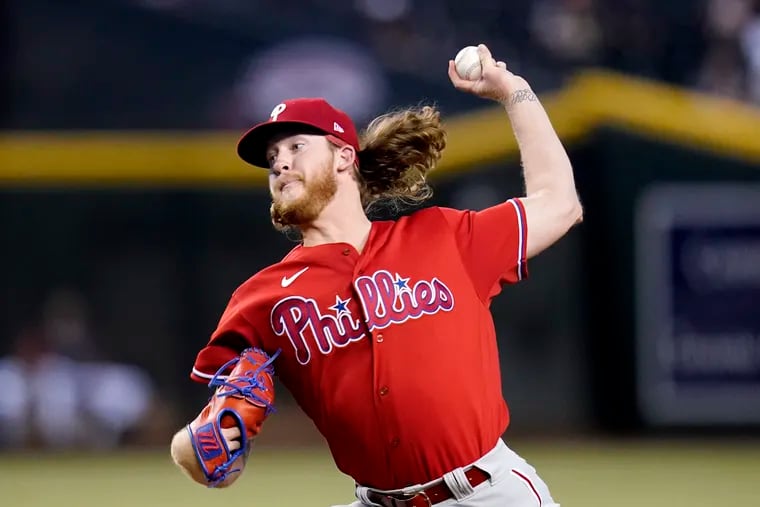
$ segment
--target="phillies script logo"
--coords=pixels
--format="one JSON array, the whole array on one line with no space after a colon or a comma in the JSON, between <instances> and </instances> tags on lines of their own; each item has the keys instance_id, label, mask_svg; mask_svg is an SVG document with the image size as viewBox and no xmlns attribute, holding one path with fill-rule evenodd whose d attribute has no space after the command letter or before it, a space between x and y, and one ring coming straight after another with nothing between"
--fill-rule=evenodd
<instances>
[{"instance_id":1,"label":"phillies script logo","mask_svg":"<svg viewBox=\"0 0 760 507\"><path fill-rule=\"evenodd\" d=\"M337 295L335 304L328 308L329 312L322 312L314 299L295 296L285 298L276 303L271 312L271 323L274 333L278 336L286 335L295 349L297 361L305 366L311 359L311 347L315 345L321 354L328 354L335 347L344 347L363 338L366 330L381 329L426 315L432 315L442 311L450 311L455 306L452 291L436 277L429 281L421 280L410 286L408 278L403 278L398 274L392 275L387 271L378 271L372 275L359 277L354 284L363 315L353 315L348 307L351 297L343 300Z\"/></svg>"}]
</instances>

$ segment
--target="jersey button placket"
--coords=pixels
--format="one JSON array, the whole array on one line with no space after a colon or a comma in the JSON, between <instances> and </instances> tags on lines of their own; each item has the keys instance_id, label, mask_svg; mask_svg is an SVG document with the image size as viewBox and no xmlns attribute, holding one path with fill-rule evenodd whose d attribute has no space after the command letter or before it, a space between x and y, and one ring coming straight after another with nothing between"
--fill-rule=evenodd
<instances>
[{"instance_id":1,"label":"jersey button placket","mask_svg":"<svg viewBox=\"0 0 760 507\"><path fill-rule=\"evenodd\" d=\"M389 391L389 387L387 386L382 386L379 390L379 394L380 396L384 396L388 395Z\"/></svg>"}]
</instances>

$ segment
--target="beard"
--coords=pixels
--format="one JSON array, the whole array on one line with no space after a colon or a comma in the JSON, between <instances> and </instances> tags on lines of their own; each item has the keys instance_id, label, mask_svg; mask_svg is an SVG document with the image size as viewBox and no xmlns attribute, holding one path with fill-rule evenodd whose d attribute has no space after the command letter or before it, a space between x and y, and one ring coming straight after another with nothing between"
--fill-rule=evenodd
<instances>
[{"instance_id":1,"label":"beard","mask_svg":"<svg viewBox=\"0 0 760 507\"><path fill-rule=\"evenodd\" d=\"M337 192L337 177L332 171L332 158L325 163L320 171L311 179L302 181L304 188L302 194L295 199L284 202L282 199L278 200L273 196L273 200L270 210L271 219L275 228L282 231L308 224L316 220Z\"/></svg>"}]
</instances>

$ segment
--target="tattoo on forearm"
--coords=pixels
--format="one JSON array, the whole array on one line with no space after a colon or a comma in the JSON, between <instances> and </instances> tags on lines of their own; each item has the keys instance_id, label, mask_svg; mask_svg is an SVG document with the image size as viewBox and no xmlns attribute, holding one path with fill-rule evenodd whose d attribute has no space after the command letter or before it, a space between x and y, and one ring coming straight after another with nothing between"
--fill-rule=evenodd
<instances>
[{"instance_id":1,"label":"tattoo on forearm","mask_svg":"<svg viewBox=\"0 0 760 507\"><path fill-rule=\"evenodd\" d=\"M538 100L536 96L532 90L528 89L523 89L514 92L511 97L509 104L510 106L514 106L519 103L528 101L533 102Z\"/></svg>"}]
</instances>

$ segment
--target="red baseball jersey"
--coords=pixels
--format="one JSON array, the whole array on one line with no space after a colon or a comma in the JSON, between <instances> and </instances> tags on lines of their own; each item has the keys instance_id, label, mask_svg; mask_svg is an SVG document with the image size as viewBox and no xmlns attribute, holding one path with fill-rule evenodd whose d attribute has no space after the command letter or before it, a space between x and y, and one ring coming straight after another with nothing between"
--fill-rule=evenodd
<instances>
[{"instance_id":1,"label":"red baseball jersey","mask_svg":"<svg viewBox=\"0 0 760 507\"><path fill-rule=\"evenodd\" d=\"M362 485L382 489L393 489L428 482L455 468L473 462L492 448L508 426L509 414L502 394L497 342L489 305L505 283L513 283L527 277L525 212L518 198L478 212L430 207L393 221L374 221L362 253L342 242L311 247L297 246L278 263L260 271L240 286L233 294L208 345L199 352L191 376L196 381L207 382L217 369L247 346L261 347L270 353L282 350L274 365L277 376L326 439L337 467Z\"/></svg>"}]
</instances>

